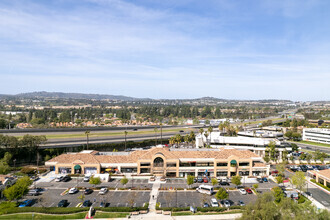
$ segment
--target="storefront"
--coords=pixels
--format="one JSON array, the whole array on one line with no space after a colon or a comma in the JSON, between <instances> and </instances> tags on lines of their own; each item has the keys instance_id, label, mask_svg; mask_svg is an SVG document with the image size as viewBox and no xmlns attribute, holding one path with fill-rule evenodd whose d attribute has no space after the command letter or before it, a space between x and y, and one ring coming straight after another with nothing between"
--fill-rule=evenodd
<instances>
[{"instance_id":1,"label":"storefront","mask_svg":"<svg viewBox=\"0 0 330 220\"><path fill-rule=\"evenodd\" d=\"M59 167L58 169L58 173L61 174L71 174L71 167Z\"/></svg>"},{"instance_id":2,"label":"storefront","mask_svg":"<svg viewBox=\"0 0 330 220\"><path fill-rule=\"evenodd\" d=\"M95 167L85 167L84 170L84 174L97 174L97 168Z\"/></svg>"}]
</instances>

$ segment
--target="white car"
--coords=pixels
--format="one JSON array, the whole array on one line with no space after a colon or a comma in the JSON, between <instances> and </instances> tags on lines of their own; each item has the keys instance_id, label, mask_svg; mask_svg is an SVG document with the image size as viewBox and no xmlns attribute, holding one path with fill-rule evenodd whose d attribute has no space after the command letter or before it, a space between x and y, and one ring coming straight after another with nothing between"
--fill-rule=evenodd
<instances>
[{"instance_id":1,"label":"white car","mask_svg":"<svg viewBox=\"0 0 330 220\"><path fill-rule=\"evenodd\" d=\"M239 191L242 195L246 195L247 193L245 189L239 189Z\"/></svg>"},{"instance_id":2,"label":"white car","mask_svg":"<svg viewBox=\"0 0 330 220\"><path fill-rule=\"evenodd\" d=\"M214 198L212 198L211 201L211 206L214 207L219 207L219 205L218 201Z\"/></svg>"},{"instance_id":3,"label":"white car","mask_svg":"<svg viewBox=\"0 0 330 220\"><path fill-rule=\"evenodd\" d=\"M59 176L55 178L55 182L61 182L63 180L64 176Z\"/></svg>"},{"instance_id":4,"label":"white car","mask_svg":"<svg viewBox=\"0 0 330 220\"><path fill-rule=\"evenodd\" d=\"M79 191L78 190L77 188L72 188L69 190L69 194L74 194Z\"/></svg>"},{"instance_id":5,"label":"white car","mask_svg":"<svg viewBox=\"0 0 330 220\"><path fill-rule=\"evenodd\" d=\"M229 207L231 206L229 201L227 200L224 201L224 206L228 208Z\"/></svg>"},{"instance_id":6,"label":"white car","mask_svg":"<svg viewBox=\"0 0 330 220\"><path fill-rule=\"evenodd\" d=\"M108 191L108 189L106 188L101 188L99 192L100 195L103 195L107 193Z\"/></svg>"}]
</instances>

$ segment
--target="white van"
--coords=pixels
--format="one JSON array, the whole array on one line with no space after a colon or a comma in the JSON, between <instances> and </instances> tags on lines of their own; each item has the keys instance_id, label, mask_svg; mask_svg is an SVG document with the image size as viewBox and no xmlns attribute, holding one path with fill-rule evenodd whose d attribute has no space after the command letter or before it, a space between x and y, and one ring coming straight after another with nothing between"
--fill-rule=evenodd
<instances>
[{"instance_id":1,"label":"white van","mask_svg":"<svg viewBox=\"0 0 330 220\"><path fill-rule=\"evenodd\" d=\"M196 187L196 191L198 191L198 192L207 194L212 195L214 191L214 187L209 185L200 185L197 189Z\"/></svg>"}]
</instances>

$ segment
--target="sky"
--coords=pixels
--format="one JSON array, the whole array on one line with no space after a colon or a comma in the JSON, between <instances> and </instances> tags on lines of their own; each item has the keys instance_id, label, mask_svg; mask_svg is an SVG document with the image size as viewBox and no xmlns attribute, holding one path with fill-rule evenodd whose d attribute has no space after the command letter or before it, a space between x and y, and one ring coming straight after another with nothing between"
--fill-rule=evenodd
<instances>
[{"instance_id":1,"label":"sky","mask_svg":"<svg viewBox=\"0 0 330 220\"><path fill-rule=\"evenodd\" d=\"M0 0L0 94L13 94L37 91L90 93L120 95L144 98L195 98L208 96L230 99L287 99L297 101L330 100L330 1L324 0L195 0L130 0Z\"/></svg>"}]
</instances>

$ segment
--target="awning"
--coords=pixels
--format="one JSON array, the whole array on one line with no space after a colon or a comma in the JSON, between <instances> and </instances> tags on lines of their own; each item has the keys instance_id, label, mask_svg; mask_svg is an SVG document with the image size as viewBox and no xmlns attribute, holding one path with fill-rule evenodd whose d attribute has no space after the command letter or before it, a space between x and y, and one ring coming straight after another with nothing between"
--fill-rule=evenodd
<instances>
[{"instance_id":1,"label":"awning","mask_svg":"<svg viewBox=\"0 0 330 220\"><path fill-rule=\"evenodd\" d=\"M111 168L107 168L107 169L104 170L106 171L112 171L112 169Z\"/></svg>"},{"instance_id":2,"label":"awning","mask_svg":"<svg viewBox=\"0 0 330 220\"><path fill-rule=\"evenodd\" d=\"M76 170L81 169L81 166L77 164L77 165L74 166L75 171Z\"/></svg>"},{"instance_id":3,"label":"awning","mask_svg":"<svg viewBox=\"0 0 330 220\"><path fill-rule=\"evenodd\" d=\"M230 163L233 164L237 164L237 161L235 160L231 160Z\"/></svg>"}]
</instances>

